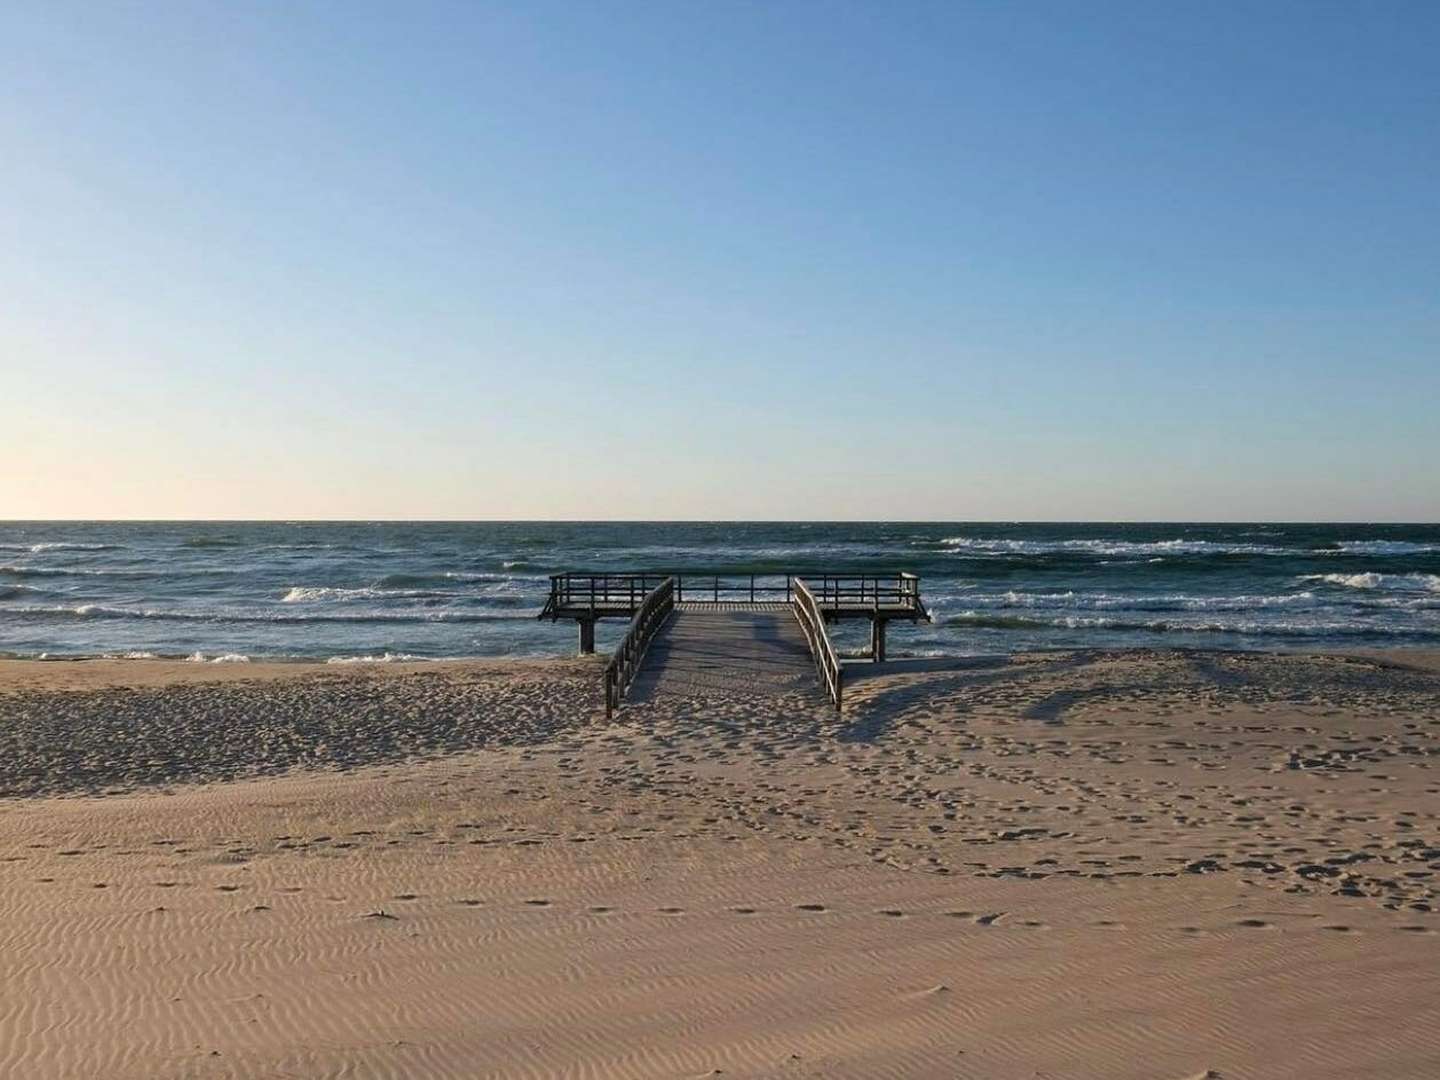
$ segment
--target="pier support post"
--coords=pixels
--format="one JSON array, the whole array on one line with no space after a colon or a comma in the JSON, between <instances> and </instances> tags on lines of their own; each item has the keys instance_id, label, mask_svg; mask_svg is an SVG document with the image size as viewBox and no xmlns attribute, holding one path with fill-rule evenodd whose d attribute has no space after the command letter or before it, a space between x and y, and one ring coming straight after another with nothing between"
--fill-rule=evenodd
<instances>
[{"instance_id":1,"label":"pier support post","mask_svg":"<svg viewBox=\"0 0 1440 1080\"><path fill-rule=\"evenodd\" d=\"M872 662L883 662L886 657L886 637L887 619L872 617L871 652Z\"/></svg>"},{"instance_id":2,"label":"pier support post","mask_svg":"<svg viewBox=\"0 0 1440 1080\"><path fill-rule=\"evenodd\" d=\"M595 653L595 619L577 619L579 646L579 654L588 655Z\"/></svg>"}]
</instances>

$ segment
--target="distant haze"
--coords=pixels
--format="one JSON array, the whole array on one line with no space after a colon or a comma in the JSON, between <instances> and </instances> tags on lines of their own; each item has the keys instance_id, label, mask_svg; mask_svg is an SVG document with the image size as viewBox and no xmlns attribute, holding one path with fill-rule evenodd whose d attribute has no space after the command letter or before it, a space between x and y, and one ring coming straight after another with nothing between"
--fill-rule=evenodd
<instances>
[{"instance_id":1,"label":"distant haze","mask_svg":"<svg viewBox=\"0 0 1440 1080\"><path fill-rule=\"evenodd\" d=\"M20 0L0 14L0 518L373 519L1440 520L1440 6L1428 3L1010 4L91 4Z\"/></svg>"}]
</instances>

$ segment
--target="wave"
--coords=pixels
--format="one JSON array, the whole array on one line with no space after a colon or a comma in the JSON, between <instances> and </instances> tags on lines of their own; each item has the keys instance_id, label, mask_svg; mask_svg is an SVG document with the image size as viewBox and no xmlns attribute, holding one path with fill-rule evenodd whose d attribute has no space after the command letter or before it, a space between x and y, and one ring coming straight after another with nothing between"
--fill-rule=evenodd
<instances>
[{"instance_id":1,"label":"wave","mask_svg":"<svg viewBox=\"0 0 1440 1080\"><path fill-rule=\"evenodd\" d=\"M177 569L168 567L162 570L66 567L45 567L24 565L4 564L0 566L0 575L22 578L43 578L64 577L109 578L133 580L151 580L222 576L231 576L244 573L238 569L226 567L212 567Z\"/></svg>"},{"instance_id":2,"label":"wave","mask_svg":"<svg viewBox=\"0 0 1440 1080\"><path fill-rule=\"evenodd\" d=\"M940 539L937 544L951 552L968 551L983 554L1037 555L1071 553L1112 556L1177 555L1212 555L1315 556L1354 555L1401 556L1440 553L1440 543L1375 539L1325 542L1307 546L1178 538L1149 541L1134 541L1117 538L1018 539L953 536ZM1245 533L1249 536L1277 534Z\"/></svg>"},{"instance_id":3,"label":"wave","mask_svg":"<svg viewBox=\"0 0 1440 1080\"><path fill-rule=\"evenodd\" d=\"M513 602L526 599L527 591L522 584L526 579L503 575L467 575L469 584L486 587L478 590L457 590L456 584L459 579L454 575L393 574L382 578L372 586L292 586L281 597L281 603L350 602L360 600L431 600L450 599L459 601L485 599L495 602Z\"/></svg>"},{"instance_id":4,"label":"wave","mask_svg":"<svg viewBox=\"0 0 1440 1080\"><path fill-rule=\"evenodd\" d=\"M1440 575L1424 573L1391 574L1376 572L1351 573L1303 574L1298 581L1314 581L1345 588L1368 590L1378 589L1440 593Z\"/></svg>"},{"instance_id":5,"label":"wave","mask_svg":"<svg viewBox=\"0 0 1440 1080\"><path fill-rule=\"evenodd\" d=\"M37 554L53 550L100 551L119 550L123 545L53 541L30 544L18 544L8 543L0 544L0 550L23 552Z\"/></svg>"},{"instance_id":6,"label":"wave","mask_svg":"<svg viewBox=\"0 0 1440 1080\"><path fill-rule=\"evenodd\" d=\"M1291 555L1304 553L1294 548L1261 544L1175 539L1155 541L1130 541L1114 539L1024 540L956 536L941 539L938 543L947 550L1006 555L1041 555L1055 553L1074 553L1111 556L1173 555Z\"/></svg>"},{"instance_id":7,"label":"wave","mask_svg":"<svg viewBox=\"0 0 1440 1080\"><path fill-rule=\"evenodd\" d=\"M203 653L197 651L185 658L190 662L205 663L251 663L249 655L234 653L226 653L207 658Z\"/></svg>"},{"instance_id":8,"label":"wave","mask_svg":"<svg viewBox=\"0 0 1440 1080\"><path fill-rule=\"evenodd\" d=\"M46 590L19 584L0 584L0 600L19 598L28 595L44 595Z\"/></svg>"},{"instance_id":9,"label":"wave","mask_svg":"<svg viewBox=\"0 0 1440 1080\"><path fill-rule=\"evenodd\" d=\"M445 597L454 597L458 594L419 589L384 588L375 586L354 587L295 586L289 589L281 599L281 603L343 602L370 599L433 599Z\"/></svg>"},{"instance_id":10,"label":"wave","mask_svg":"<svg viewBox=\"0 0 1440 1080\"><path fill-rule=\"evenodd\" d=\"M1192 621L1171 619L1138 620L1093 616L1069 616L1049 618L998 615L971 611L945 617L944 624L978 629L1143 631L1153 633L1190 633L1277 637L1319 637L1336 636L1391 637L1440 640L1440 627L1380 626L1365 623L1327 622Z\"/></svg>"},{"instance_id":11,"label":"wave","mask_svg":"<svg viewBox=\"0 0 1440 1080\"><path fill-rule=\"evenodd\" d=\"M1385 555L1408 555L1440 552L1440 544L1419 542L1376 539L1376 540L1339 541L1320 550L1325 551L1334 551L1348 554Z\"/></svg>"},{"instance_id":12,"label":"wave","mask_svg":"<svg viewBox=\"0 0 1440 1080\"><path fill-rule=\"evenodd\" d=\"M1197 595L1183 594L1149 594L1133 595L1068 591L1035 593L1012 591L1001 593L966 592L955 597L937 596L930 601L931 610L941 611L952 602L962 604L968 608L998 608L1165 611L1170 610L1231 610L1242 611L1278 607L1304 607L1316 604L1315 594L1310 591L1280 594Z\"/></svg>"},{"instance_id":13,"label":"wave","mask_svg":"<svg viewBox=\"0 0 1440 1080\"><path fill-rule=\"evenodd\" d=\"M533 621L534 615L527 612L460 612L449 610L435 610L423 612L376 612L296 614L281 613L123 608L92 603L71 607L20 607L5 610L4 615L43 619L98 619L175 621L223 624L402 623L484 623L502 621Z\"/></svg>"},{"instance_id":14,"label":"wave","mask_svg":"<svg viewBox=\"0 0 1440 1080\"><path fill-rule=\"evenodd\" d=\"M433 658L406 653L396 653L388 652L378 655L334 656L327 658L325 663L335 665L429 661Z\"/></svg>"},{"instance_id":15,"label":"wave","mask_svg":"<svg viewBox=\"0 0 1440 1080\"><path fill-rule=\"evenodd\" d=\"M525 581L543 581L548 579L538 575L520 575L507 573L471 571L441 571L429 573L391 573L376 580L376 587L397 588L451 587L456 583L513 583Z\"/></svg>"}]
</instances>

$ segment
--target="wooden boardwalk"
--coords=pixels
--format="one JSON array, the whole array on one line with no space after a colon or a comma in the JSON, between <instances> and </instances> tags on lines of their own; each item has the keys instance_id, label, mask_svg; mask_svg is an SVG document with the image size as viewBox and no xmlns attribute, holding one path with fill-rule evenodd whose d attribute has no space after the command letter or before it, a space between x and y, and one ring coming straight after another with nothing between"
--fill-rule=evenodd
<instances>
[{"instance_id":1,"label":"wooden boardwalk","mask_svg":"<svg viewBox=\"0 0 1440 1080\"><path fill-rule=\"evenodd\" d=\"M883 662L888 622L929 620L916 575L902 571L891 574L751 574L567 573L551 575L551 592L538 618L551 620L572 619L578 624L580 654L594 653L596 621L625 617L632 624L605 670L604 695L607 717L613 714L627 694L638 701L669 693L765 694L787 692L801 685L820 683L838 711L842 705L843 670L826 626L840 619L867 619L871 627L870 658Z\"/></svg>"},{"instance_id":2,"label":"wooden boardwalk","mask_svg":"<svg viewBox=\"0 0 1440 1080\"><path fill-rule=\"evenodd\" d=\"M652 701L669 695L694 696L778 695L804 689L820 699L812 657L805 637L789 605L775 604L772 610L716 610L716 605L679 605L651 642L642 665L625 697L632 702Z\"/></svg>"}]
</instances>

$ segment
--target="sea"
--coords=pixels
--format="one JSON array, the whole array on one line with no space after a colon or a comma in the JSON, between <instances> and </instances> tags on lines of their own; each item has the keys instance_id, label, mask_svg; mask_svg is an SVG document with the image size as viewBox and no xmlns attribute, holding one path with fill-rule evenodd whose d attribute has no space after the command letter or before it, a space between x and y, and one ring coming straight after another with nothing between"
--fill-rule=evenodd
<instances>
[{"instance_id":1,"label":"sea","mask_svg":"<svg viewBox=\"0 0 1440 1080\"><path fill-rule=\"evenodd\" d=\"M933 622L890 628L890 655L978 655L1053 648L1180 647L1319 649L1440 647L1440 525L989 523L620 523L0 522L0 657L174 657L209 663L288 659L351 663L472 657L569 655L576 649L574 626L537 621L551 574L570 570L671 572L733 576L907 571L918 575ZM839 646L856 654L864 645L865 626L841 625ZM624 624L601 624L600 647L616 642Z\"/></svg>"}]
</instances>

